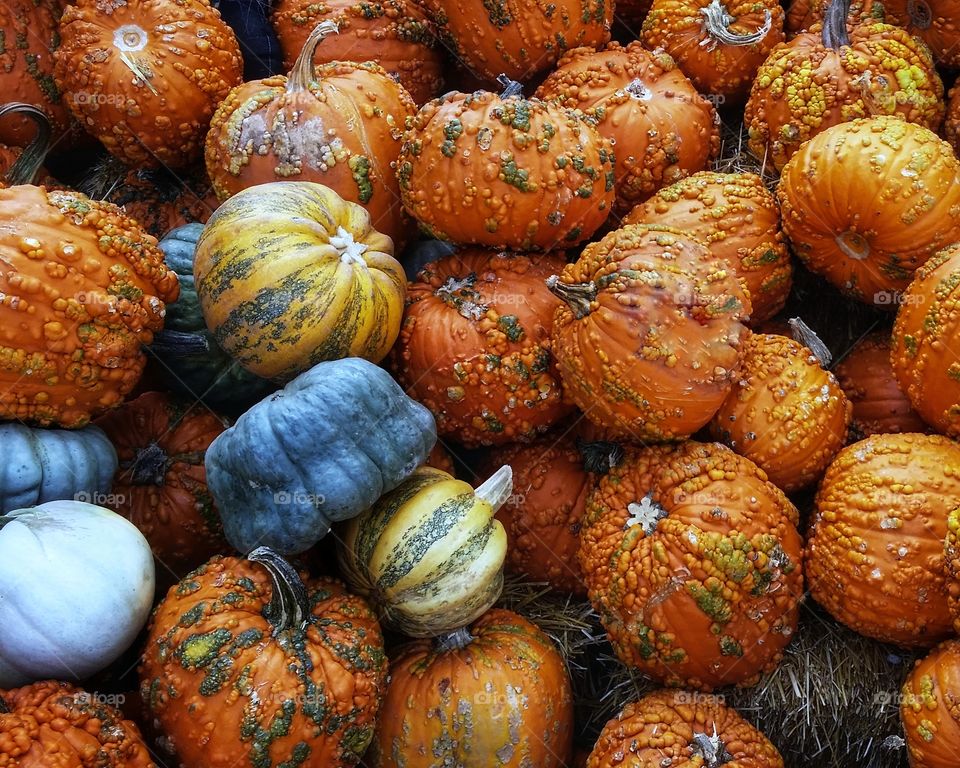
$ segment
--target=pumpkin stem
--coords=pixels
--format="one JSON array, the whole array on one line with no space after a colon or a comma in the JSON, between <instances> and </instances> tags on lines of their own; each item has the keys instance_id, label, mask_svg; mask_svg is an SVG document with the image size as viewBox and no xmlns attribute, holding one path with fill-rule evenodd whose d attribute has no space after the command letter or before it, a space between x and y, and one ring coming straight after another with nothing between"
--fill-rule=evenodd
<instances>
[{"instance_id":1,"label":"pumpkin stem","mask_svg":"<svg viewBox=\"0 0 960 768\"><path fill-rule=\"evenodd\" d=\"M712 737L704 733L695 733L693 737L693 754L703 758L705 768L719 768L733 760L733 756L728 752L716 731L716 726L714 723L714 733Z\"/></svg>"},{"instance_id":2,"label":"pumpkin stem","mask_svg":"<svg viewBox=\"0 0 960 768\"><path fill-rule=\"evenodd\" d=\"M147 350L183 356L194 356L205 355L211 352L211 347L208 339L204 334L192 333L170 330L163 330L154 335L153 341Z\"/></svg>"},{"instance_id":3,"label":"pumpkin stem","mask_svg":"<svg viewBox=\"0 0 960 768\"><path fill-rule=\"evenodd\" d=\"M165 474L168 468L168 456L157 443L151 442L147 447L139 449L131 465L132 484L139 486L150 485L159 486L163 484Z\"/></svg>"},{"instance_id":4,"label":"pumpkin stem","mask_svg":"<svg viewBox=\"0 0 960 768\"><path fill-rule=\"evenodd\" d=\"M702 27L706 36L699 44L711 51L718 44L733 46L746 46L760 42L769 32L772 26L772 16L770 10L765 10L763 25L756 32L742 34L730 31L729 26L737 20L728 13L722 0L712 0L708 6L700 11L703 17Z\"/></svg>"},{"instance_id":5,"label":"pumpkin stem","mask_svg":"<svg viewBox=\"0 0 960 768\"><path fill-rule=\"evenodd\" d=\"M513 490L513 473L511 465L504 465L474 491L475 496L489 504L495 513L507 501Z\"/></svg>"},{"instance_id":6,"label":"pumpkin stem","mask_svg":"<svg viewBox=\"0 0 960 768\"><path fill-rule=\"evenodd\" d=\"M4 178L5 182L11 186L33 183L42 165L50 146L51 132L51 126L48 118L43 111L32 105L20 102L12 102L0 106L0 117L13 113L27 117L33 121L37 130L35 135L10 168Z\"/></svg>"},{"instance_id":7,"label":"pumpkin stem","mask_svg":"<svg viewBox=\"0 0 960 768\"><path fill-rule=\"evenodd\" d=\"M247 560L261 564L270 574L273 587L271 601L263 610L263 614L273 627L273 636L292 628L303 629L310 612L310 606L306 588L295 568L276 552L268 547L259 547L247 554Z\"/></svg>"},{"instance_id":8,"label":"pumpkin stem","mask_svg":"<svg viewBox=\"0 0 960 768\"><path fill-rule=\"evenodd\" d=\"M591 313L591 303L596 299L597 289L594 282L574 284L560 283L558 275L553 275L546 280L546 284L549 290L568 304L573 311L576 319L581 319Z\"/></svg>"},{"instance_id":9,"label":"pumpkin stem","mask_svg":"<svg viewBox=\"0 0 960 768\"><path fill-rule=\"evenodd\" d=\"M339 27L337 23L329 20L325 20L317 25L309 35L288 77L286 88L287 93L302 90L306 90L309 84L314 78L313 61L316 49L320 43L330 35L339 33Z\"/></svg>"},{"instance_id":10,"label":"pumpkin stem","mask_svg":"<svg viewBox=\"0 0 960 768\"><path fill-rule=\"evenodd\" d=\"M907 11L911 25L921 30L929 29L932 23L933 13L928 3L923 0L909 0L907 4Z\"/></svg>"},{"instance_id":11,"label":"pumpkin stem","mask_svg":"<svg viewBox=\"0 0 960 768\"><path fill-rule=\"evenodd\" d=\"M574 443L583 460L584 469L588 472L595 474L603 475L620 464L624 457L624 448L618 443L610 441L585 441L578 437Z\"/></svg>"},{"instance_id":12,"label":"pumpkin stem","mask_svg":"<svg viewBox=\"0 0 960 768\"><path fill-rule=\"evenodd\" d=\"M523 94L523 85L519 82L511 79L505 74L501 73L497 78L497 81L503 88L499 99L518 98L522 98Z\"/></svg>"},{"instance_id":13,"label":"pumpkin stem","mask_svg":"<svg viewBox=\"0 0 960 768\"><path fill-rule=\"evenodd\" d=\"M847 27L847 19L849 12L849 0L830 0L824 17L821 36L824 47L833 50L838 50L843 46L848 46L850 42Z\"/></svg>"},{"instance_id":14,"label":"pumpkin stem","mask_svg":"<svg viewBox=\"0 0 960 768\"><path fill-rule=\"evenodd\" d=\"M832 359L832 354L828 347L819 337L814 330L807 325L801 318L797 317L788 319L788 324L791 330L793 338L810 349L818 360L822 367L826 369L830 366Z\"/></svg>"},{"instance_id":15,"label":"pumpkin stem","mask_svg":"<svg viewBox=\"0 0 960 768\"><path fill-rule=\"evenodd\" d=\"M439 651L444 652L455 650L461 650L471 643L474 639L467 627L461 627L452 631L440 636L436 640L436 644Z\"/></svg>"}]
</instances>

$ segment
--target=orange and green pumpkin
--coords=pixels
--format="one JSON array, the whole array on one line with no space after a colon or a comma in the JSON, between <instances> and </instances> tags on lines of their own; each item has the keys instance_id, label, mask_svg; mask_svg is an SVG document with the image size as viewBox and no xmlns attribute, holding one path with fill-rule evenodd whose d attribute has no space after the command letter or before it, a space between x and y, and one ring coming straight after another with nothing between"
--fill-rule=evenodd
<instances>
[{"instance_id":1,"label":"orange and green pumpkin","mask_svg":"<svg viewBox=\"0 0 960 768\"><path fill-rule=\"evenodd\" d=\"M942 643L924 658L918 660L902 686L900 700L900 712L909 760L910 768L954 768L957 764L957 751L960 744L960 713L957 706L957 697L960 690L960 641L952 639Z\"/></svg>"}]
</instances>

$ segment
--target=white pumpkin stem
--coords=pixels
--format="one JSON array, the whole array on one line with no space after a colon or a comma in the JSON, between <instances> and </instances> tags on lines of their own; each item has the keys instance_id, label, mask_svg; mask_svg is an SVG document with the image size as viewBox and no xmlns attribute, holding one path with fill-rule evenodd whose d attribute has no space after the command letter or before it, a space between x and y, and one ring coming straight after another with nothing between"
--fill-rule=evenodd
<instances>
[{"instance_id":1,"label":"white pumpkin stem","mask_svg":"<svg viewBox=\"0 0 960 768\"><path fill-rule=\"evenodd\" d=\"M437 648L442 652L446 652L454 650L461 650L470 644L475 639L470 633L468 627L461 627L440 636L436 639Z\"/></svg>"},{"instance_id":2,"label":"white pumpkin stem","mask_svg":"<svg viewBox=\"0 0 960 768\"><path fill-rule=\"evenodd\" d=\"M325 20L317 25L310 33L288 77L286 88L287 92L305 90L314 77L313 61L316 49L320 43L330 35L339 33L339 27L337 23L329 20Z\"/></svg>"},{"instance_id":3,"label":"white pumpkin stem","mask_svg":"<svg viewBox=\"0 0 960 768\"><path fill-rule=\"evenodd\" d=\"M755 32L742 34L732 32L728 27L737 19L729 14L726 7L721 0L713 0L708 6L700 10L703 17L703 27L706 37L699 44L712 50L718 44L733 46L746 46L760 42L769 32L772 26L772 16L770 10L765 10L764 21L763 25Z\"/></svg>"},{"instance_id":4,"label":"white pumpkin stem","mask_svg":"<svg viewBox=\"0 0 960 768\"><path fill-rule=\"evenodd\" d=\"M568 304L573 311L576 319L581 319L590 314L592 302L596 299L597 291L596 285L592 282L576 284L567 284L559 282L559 276L553 275L546 279L546 284L549 290Z\"/></svg>"},{"instance_id":5,"label":"white pumpkin stem","mask_svg":"<svg viewBox=\"0 0 960 768\"><path fill-rule=\"evenodd\" d=\"M518 81L513 80L505 74L501 73L497 78L497 82L503 87L500 97L501 99L516 98L523 98L523 85Z\"/></svg>"},{"instance_id":6,"label":"white pumpkin stem","mask_svg":"<svg viewBox=\"0 0 960 768\"><path fill-rule=\"evenodd\" d=\"M732 760L733 756L727 751L716 730L715 723L713 736L709 736L705 733L695 733L692 738L693 744L693 754L703 757L705 768L720 768Z\"/></svg>"},{"instance_id":7,"label":"white pumpkin stem","mask_svg":"<svg viewBox=\"0 0 960 768\"><path fill-rule=\"evenodd\" d=\"M819 337L814 330L807 325L801 318L797 317L788 319L788 324L791 330L793 338L810 349L818 360L823 368L828 368L832 361L832 354L828 347Z\"/></svg>"},{"instance_id":8,"label":"white pumpkin stem","mask_svg":"<svg viewBox=\"0 0 960 768\"><path fill-rule=\"evenodd\" d=\"M507 501L513 490L513 473L511 465L503 465L486 481L475 490L475 496L491 505L495 513Z\"/></svg>"},{"instance_id":9,"label":"white pumpkin stem","mask_svg":"<svg viewBox=\"0 0 960 768\"><path fill-rule=\"evenodd\" d=\"M310 610L309 600L306 588L294 567L276 552L268 547L260 547L247 554L247 560L261 564L270 574L273 588L271 600L264 610L264 615L273 627L274 636L285 630L294 628L301 629L305 626Z\"/></svg>"},{"instance_id":10,"label":"white pumpkin stem","mask_svg":"<svg viewBox=\"0 0 960 768\"><path fill-rule=\"evenodd\" d=\"M28 117L35 125L37 130L35 135L10 168L4 178L8 185L12 186L33 183L49 149L51 136L51 127L49 119L43 111L32 105L20 102L12 102L0 106L0 118L12 113Z\"/></svg>"},{"instance_id":11,"label":"white pumpkin stem","mask_svg":"<svg viewBox=\"0 0 960 768\"><path fill-rule=\"evenodd\" d=\"M838 50L844 46L848 46L850 42L847 26L847 19L849 12L849 0L830 0L824 16L821 37L824 47L833 50Z\"/></svg>"}]
</instances>

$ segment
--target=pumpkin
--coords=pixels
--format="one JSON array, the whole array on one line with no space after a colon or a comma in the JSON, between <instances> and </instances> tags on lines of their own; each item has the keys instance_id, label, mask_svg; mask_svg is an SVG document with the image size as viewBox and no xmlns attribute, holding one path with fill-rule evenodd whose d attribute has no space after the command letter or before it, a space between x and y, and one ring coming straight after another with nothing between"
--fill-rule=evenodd
<instances>
[{"instance_id":1,"label":"pumpkin","mask_svg":"<svg viewBox=\"0 0 960 768\"><path fill-rule=\"evenodd\" d=\"M560 301L546 288L545 279L565 265L562 252L533 256L466 248L424 267L417 281L410 284L404 320L391 359L398 380L412 398L429 407L436 420L439 435L469 446L500 444L534 438L571 411L563 401L561 388L550 352L552 321Z\"/></svg>"},{"instance_id":2,"label":"pumpkin","mask_svg":"<svg viewBox=\"0 0 960 768\"><path fill-rule=\"evenodd\" d=\"M960 715L956 707L957 692L960 688L960 641L952 639L942 643L924 658L918 660L903 685L900 698L900 711L911 768L953 768L957 762L957 744L960 739Z\"/></svg>"},{"instance_id":3,"label":"pumpkin","mask_svg":"<svg viewBox=\"0 0 960 768\"><path fill-rule=\"evenodd\" d=\"M398 183L392 166L399 154L404 126L417 110L410 96L378 65L371 63L334 62L313 68L312 59L317 46L337 27L333 22L324 21L311 32L289 77L276 76L246 83L232 90L216 111L206 140L205 155L207 172L221 201L253 185L286 180L323 183L345 199L365 206L374 227L400 243L406 238L410 224L399 201Z\"/></svg>"},{"instance_id":4,"label":"pumpkin","mask_svg":"<svg viewBox=\"0 0 960 768\"><path fill-rule=\"evenodd\" d=\"M146 622L154 596L155 573L153 560L146 540L133 525L108 509L79 501L59 500L9 512L0 517L0 652L0 687L6 688L46 678L73 680L85 678L109 665L129 647Z\"/></svg>"},{"instance_id":5,"label":"pumpkin","mask_svg":"<svg viewBox=\"0 0 960 768\"><path fill-rule=\"evenodd\" d=\"M564 661L548 637L537 626L514 612L495 608L477 619L471 626L437 639L416 641L402 648L390 664L390 678L369 759L371 768L385 768L402 765L406 768L431 768L440 764L462 768L489 768L495 759L498 768L564 768L572 752L573 712L571 685Z\"/></svg>"},{"instance_id":6,"label":"pumpkin","mask_svg":"<svg viewBox=\"0 0 960 768\"><path fill-rule=\"evenodd\" d=\"M947 605L943 554L948 512L960 505L960 446L940 436L912 434L876 435L844 448L829 467L819 487L806 554L806 574L812 596L838 620L865 636L908 647L931 646L948 635L952 627Z\"/></svg>"},{"instance_id":7,"label":"pumpkin","mask_svg":"<svg viewBox=\"0 0 960 768\"><path fill-rule=\"evenodd\" d=\"M616 162L615 180L617 212L623 214L661 187L675 182L693 172L703 170L719 150L718 118L712 104L701 96L669 55L661 51L650 53L637 40L625 47L614 41L601 51L579 47L566 54L537 90L537 97L581 112L614 147Z\"/></svg>"},{"instance_id":8,"label":"pumpkin","mask_svg":"<svg viewBox=\"0 0 960 768\"><path fill-rule=\"evenodd\" d=\"M944 561L946 570L948 606L953 620L954 632L960 631L960 506L950 511L947 520L947 532L944 544Z\"/></svg>"},{"instance_id":9,"label":"pumpkin","mask_svg":"<svg viewBox=\"0 0 960 768\"><path fill-rule=\"evenodd\" d=\"M433 25L415 0L382 0L376 4L351 0L329 0L319 3L308 0L280 0L273 9L272 22L279 39L286 69L292 69L311 32L320 22L330 21L336 24L339 34L329 39L313 55L313 63L327 63L335 61L376 62L409 93L416 103L421 104L440 94L443 83L444 62Z\"/></svg>"},{"instance_id":10,"label":"pumpkin","mask_svg":"<svg viewBox=\"0 0 960 768\"><path fill-rule=\"evenodd\" d=\"M612 147L589 122L572 112L535 99L525 99L512 84L502 96L482 90L469 94L451 92L422 106L404 137L397 170L403 204L429 235L458 243L522 250L570 247L588 239L607 219L614 199L614 156Z\"/></svg>"},{"instance_id":11,"label":"pumpkin","mask_svg":"<svg viewBox=\"0 0 960 768\"><path fill-rule=\"evenodd\" d=\"M107 4L94 0L79 0L66 6L59 28L61 44L54 54L56 84L77 120L113 154L130 165L184 167L199 158L203 139L216 106L242 78L242 59L238 43L231 29L207 0L116 0Z\"/></svg>"},{"instance_id":12,"label":"pumpkin","mask_svg":"<svg viewBox=\"0 0 960 768\"><path fill-rule=\"evenodd\" d=\"M65 682L45 681L10 690L0 690L0 758L1 764L15 768L45 767L110 768L156 768L136 725L110 704L102 701L105 695L79 689Z\"/></svg>"},{"instance_id":13,"label":"pumpkin","mask_svg":"<svg viewBox=\"0 0 960 768\"><path fill-rule=\"evenodd\" d=\"M946 111L943 129L944 138L950 143L956 153L960 152L960 87L955 83L948 93Z\"/></svg>"},{"instance_id":14,"label":"pumpkin","mask_svg":"<svg viewBox=\"0 0 960 768\"><path fill-rule=\"evenodd\" d=\"M623 224L660 224L682 230L706 243L712 252L731 263L749 291L752 307L750 325L757 326L775 315L783 308L791 289L793 271L792 262L781 230L780 213L775 197L767 189L761 177L749 172L725 173L702 171L660 190L643 204L636 207L623 219Z\"/></svg>"},{"instance_id":15,"label":"pumpkin","mask_svg":"<svg viewBox=\"0 0 960 768\"><path fill-rule=\"evenodd\" d=\"M118 462L116 451L108 438L100 428L93 425L77 430L36 429L18 423L0 423L0 454L4 459L0 466L0 514L54 500L75 500L101 503L100 499L109 493Z\"/></svg>"},{"instance_id":16,"label":"pumpkin","mask_svg":"<svg viewBox=\"0 0 960 768\"><path fill-rule=\"evenodd\" d=\"M406 287L404 271L394 257L391 239L373 228L365 208L340 198L334 190L311 182L275 182L240 191L214 212L197 243L194 264L195 287L203 317L218 344L252 374L284 382L319 362L354 356L378 362L388 353L399 333Z\"/></svg>"},{"instance_id":17,"label":"pumpkin","mask_svg":"<svg viewBox=\"0 0 960 768\"><path fill-rule=\"evenodd\" d=\"M792 36L799 32L808 31L815 23L822 23L829 0L792 0L788 7L785 26L788 33ZM847 16L848 23L862 23L878 21L883 21L886 14L885 5L871 0L850 0Z\"/></svg>"},{"instance_id":18,"label":"pumpkin","mask_svg":"<svg viewBox=\"0 0 960 768\"><path fill-rule=\"evenodd\" d=\"M839 124L815 136L797 152L783 170L777 192L782 211L784 231L794 251L810 270L820 275L848 296L879 306L894 307L899 293L907 288L915 272L932 254L960 237L960 164L949 145L927 129L894 117L876 117ZM865 189L876 190L875 194L862 194Z\"/></svg>"},{"instance_id":19,"label":"pumpkin","mask_svg":"<svg viewBox=\"0 0 960 768\"><path fill-rule=\"evenodd\" d=\"M580 46L599 47L609 40L615 4L601 0L560 0L546 4L529 3L522 0L505 0L492 4L487 0L419 0L437 26L441 42L471 74L491 84L502 74L513 80L528 81L540 73L549 70L566 50Z\"/></svg>"},{"instance_id":20,"label":"pumpkin","mask_svg":"<svg viewBox=\"0 0 960 768\"><path fill-rule=\"evenodd\" d=\"M750 302L729 263L710 252L705 244L680 231L658 226L637 224L624 226L585 248L579 259L548 280L551 288L564 302L554 315L553 350L566 393L592 422L630 440L666 440L689 436L707 424L729 394L740 367L741 339L746 330L741 321L749 315Z\"/></svg>"},{"instance_id":21,"label":"pumpkin","mask_svg":"<svg viewBox=\"0 0 960 768\"><path fill-rule=\"evenodd\" d=\"M587 768L611 768L622 764L645 768L659 768L663 766L702 766L706 768L718 768L725 765L747 768L783 768L784 761L772 743L719 697L678 690L664 690L653 692L634 702L628 703L619 714L605 725L586 763ZM628 763L623 763L623 754L629 754Z\"/></svg>"},{"instance_id":22,"label":"pumpkin","mask_svg":"<svg viewBox=\"0 0 960 768\"><path fill-rule=\"evenodd\" d=\"M407 397L386 371L362 359L349 358L318 364L246 412L208 447L205 459L207 482L223 522L226 538L240 553L262 544L292 555L303 552L327 534L331 522L351 518L369 508L380 496L396 487L425 461L436 440L435 424L429 410Z\"/></svg>"},{"instance_id":23,"label":"pumpkin","mask_svg":"<svg viewBox=\"0 0 960 768\"><path fill-rule=\"evenodd\" d=\"M777 0L748 1L740 0L654 0L642 27L642 40L649 50L663 49L674 58L699 91L718 97L718 101L741 101L746 97L756 73L774 46L783 41L784 10Z\"/></svg>"},{"instance_id":24,"label":"pumpkin","mask_svg":"<svg viewBox=\"0 0 960 768\"><path fill-rule=\"evenodd\" d=\"M212 556L227 550L219 518L206 483L204 456L209 444L226 429L223 421L200 404L176 400L163 393L149 392L101 417L97 422L116 447L120 465L113 483L111 508L135 524L147 539L159 563L177 580Z\"/></svg>"},{"instance_id":25,"label":"pumpkin","mask_svg":"<svg viewBox=\"0 0 960 768\"><path fill-rule=\"evenodd\" d=\"M877 434L929 431L927 425L913 409L909 400L897 384L890 358L890 334L886 332L875 332L861 338L841 361L833 369L841 387L852 404L851 432L859 439Z\"/></svg>"},{"instance_id":26,"label":"pumpkin","mask_svg":"<svg viewBox=\"0 0 960 768\"><path fill-rule=\"evenodd\" d=\"M146 360L141 348L163 324L164 302L173 302L179 293L176 275L165 267L155 240L113 205L93 201L80 194L23 185L0 190L0 259L5 265L0 284L0 418L32 421L43 426L82 427L95 415L119 403L137 383Z\"/></svg>"},{"instance_id":27,"label":"pumpkin","mask_svg":"<svg viewBox=\"0 0 960 768\"><path fill-rule=\"evenodd\" d=\"M840 123L870 116L896 116L933 130L937 129L943 116L943 87L928 49L904 29L880 22L855 24L847 31L846 16L849 0L834 0L821 29L814 29L776 47L758 70L745 109L744 120L748 133L748 145L751 152L780 170L807 140ZM879 165L875 173L867 163L861 173L872 174L868 189L876 186L875 174L887 172L889 165ZM856 180L851 189L859 189L863 180L847 172L842 178Z\"/></svg>"},{"instance_id":28,"label":"pumpkin","mask_svg":"<svg viewBox=\"0 0 960 768\"><path fill-rule=\"evenodd\" d=\"M960 276L960 244L953 244L937 254L918 270L915 279L900 298L891 344L891 361L897 382L920 417L938 431L953 437L960 436L960 358L954 348L953 338L957 328L956 306L960 292L956 286Z\"/></svg>"},{"instance_id":29,"label":"pumpkin","mask_svg":"<svg viewBox=\"0 0 960 768\"><path fill-rule=\"evenodd\" d=\"M246 559L215 557L172 588L154 612L140 669L141 696L183 764L208 768L235 768L239 765L294 765L310 768L356 765L373 736L374 723L386 683L386 659L379 625L364 600L348 594L339 582L329 579L307 579L269 549L259 548Z\"/></svg>"},{"instance_id":30,"label":"pumpkin","mask_svg":"<svg viewBox=\"0 0 960 768\"><path fill-rule=\"evenodd\" d=\"M834 375L825 369L810 349L792 339L772 334L752 334L745 342L741 373L731 392L710 423L711 434L759 466L773 483L786 492L793 492L817 480L845 443L853 408Z\"/></svg>"},{"instance_id":31,"label":"pumpkin","mask_svg":"<svg viewBox=\"0 0 960 768\"><path fill-rule=\"evenodd\" d=\"M620 661L663 683L707 689L736 683L750 684L777 665L797 626L799 601L803 595L802 540L796 528L797 510L756 465L720 444L686 443L627 449L620 464L611 468L587 497L578 556L590 597Z\"/></svg>"},{"instance_id":32,"label":"pumpkin","mask_svg":"<svg viewBox=\"0 0 960 768\"><path fill-rule=\"evenodd\" d=\"M41 176L40 183L49 188L57 184L42 167L43 162L51 143L51 123L43 112L36 107L18 102L12 102L0 106L0 117L11 115L22 115L34 125L34 134L25 147L12 147L0 144L0 185L9 186L32 184Z\"/></svg>"},{"instance_id":33,"label":"pumpkin","mask_svg":"<svg viewBox=\"0 0 960 768\"><path fill-rule=\"evenodd\" d=\"M494 515L512 492L512 469L504 465L474 491L469 484L433 467L421 467L397 487L377 500L372 508L351 519L338 533L338 558L344 578L355 592L371 599L385 625L412 637L430 637L468 625L493 605L501 593L507 540L504 528Z\"/></svg>"}]
</instances>

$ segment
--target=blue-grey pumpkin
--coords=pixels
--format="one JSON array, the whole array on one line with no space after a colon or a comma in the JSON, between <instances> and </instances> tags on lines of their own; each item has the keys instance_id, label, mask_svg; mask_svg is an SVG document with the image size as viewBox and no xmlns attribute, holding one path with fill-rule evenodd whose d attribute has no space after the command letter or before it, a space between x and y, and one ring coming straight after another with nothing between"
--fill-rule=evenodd
<instances>
[{"instance_id":1,"label":"blue-grey pumpkin","mask_svg":"<svg viewBox=\"0 0 960 768\"><path fill-rule=\"evenodd\" d=\"M370 507L383 494L396 487L425 461L436 441L436 427L431 411L408 397L388 373L377 365L357 357L319 363L249 410L209 445L205 460L207 483L221 516L227 540L243 554L259 546L267 546L287 556L302 553L326 535L332 522L350 519Z\"/></svg>"},{"instance_id":2,"label":"blue-grey pumpkin","mask_svg":"<svg viewBox=\"0 0 960 768\"><path fill-rule=\"evenodd\" d=\"M111 442L101 429L93 425L77 430L44 429L28 427L17 423L2 423L0 427L0 514L56 500L75 500L102 505L102 500L109 492L118 464L117 454Z\"/></svg>"}]
</instances>

